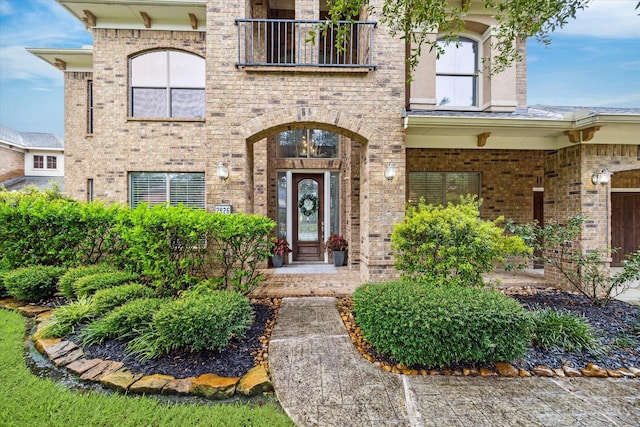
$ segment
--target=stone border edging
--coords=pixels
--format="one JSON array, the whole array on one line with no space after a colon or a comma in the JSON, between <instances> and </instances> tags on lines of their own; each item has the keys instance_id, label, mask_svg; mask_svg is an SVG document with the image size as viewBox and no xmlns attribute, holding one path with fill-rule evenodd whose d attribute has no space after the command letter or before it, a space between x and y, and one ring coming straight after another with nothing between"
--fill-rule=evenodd
<instances>
[{"instance_id":1,"label":"stone border edging","mask_svg":"<svg viewBox=\"0 0 640 427\"><path fill-rule=\"evenodd\" d=\"M454 369L446 368L425 370L410 369L402 364L393 365L375 360L373 356L367 353L367 349L370 345L363 338L353 316L353 312L345 306L343 298L338 300L338 312L355 348L362 357L384 371L405 375L422 375L469 376L492 377L523 378L535 376L548 377L570 377L617 378L640 378L640 369L632 367L613 369L605 369L593 363L588 363L586 367L579 369L566 365L556 369L543 365L538 365L530 371L517 367L505 362L495 363L495 370L484 367L467 367L460 369Z\"/></svg>"},{"instance_id":2,"label":"stone border edging","mask_svg":"<svg viewBox=\"0 0 640 427\"><path fill-rule=\"evenodd\" d=\"M159 374L145 375L129 371L122 362L85 358L83 349L73 342L55 338L33 339L37 351L48 357L56 367L64 368L77 375L84 381L97 382L108 388L123 392L129 392L138 394L191 395L217 400L230 398L237 394L249 397L274 390L263 361L241 377L222 377L209 372L200 376L177 379L172 376ZM0 300L0 307L18 312L26 317L35 318L38 330L51 315L51 308L31 305L10 298Z\"/></svg>"}]
</instances>

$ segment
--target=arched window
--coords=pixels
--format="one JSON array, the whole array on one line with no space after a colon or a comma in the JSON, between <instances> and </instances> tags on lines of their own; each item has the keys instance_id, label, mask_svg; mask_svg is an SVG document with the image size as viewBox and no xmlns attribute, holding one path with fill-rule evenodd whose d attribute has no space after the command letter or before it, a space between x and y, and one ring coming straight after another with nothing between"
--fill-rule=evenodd
<instances>
[{"instance_id":1,"label":"arched window","mask_svg":"<svg viewBox=\"0 0 640 427\"><path fill-rule=\"evenodd\" d=\"M478 93L478 43L472 39L460 37L459 42L452 41L450 42L438 41L444 49L444 53L436 60L436 97L438 106L445 106L462 107L477 106Z\"/></svg>"},{"instance_id":2,"label":"arched window","mask_svg":"<svg viewBox=\"0 0 640 427\"><path fill-rule=\"evenodd\" d=\"M136 117L204 118L205 104L205 60L201 57L190 53L173 50L156 50L130 58L130 115Z\"/></svg>"}]
</instances>

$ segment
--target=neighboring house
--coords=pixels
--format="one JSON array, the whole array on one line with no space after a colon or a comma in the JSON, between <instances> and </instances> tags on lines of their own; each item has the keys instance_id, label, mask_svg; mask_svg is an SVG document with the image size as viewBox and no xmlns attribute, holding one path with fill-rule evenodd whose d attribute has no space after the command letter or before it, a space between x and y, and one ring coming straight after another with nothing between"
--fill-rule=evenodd
<instances>
[{"instance_id":1,"label":"neighboring house","mask_svg":"<svg viewBox=\"0 0 640 427\"><path fill-rule=\"evenodd\" d=\"M4 126L0 126L0 187L4 187L10 190L18 190L26 186L34 185L42 189L49 187L54 182L62 188L64 172L64 141L59 137L52 134L28 132L19 132Z\"/></svg>"},{"instance_id":2,"label":"neighboring house","mask_svg":"<svg viewBox=\"0 0 640 427\"><path fill-rule=\"evenodd\" d=\"M610 242L628 252L640 244L640 109L611 109L537 106L527 107L525 60L490 78L479 73L481 53L490 56L494 22L479 2L471 5L464 34L458 47L450 45L439 59L425 48L410 85L406 83L405 41L392 37L376 15L363 11L350 27L351 39L340 51L334 48L334 32L316 36L315 46L305 42L313 25L326 16L326 0L248 0L244 1L168 0L125 1L121 0L56 0L84 23L95 39L92 47L77 49L28 49L34 54L64 71L66 155L70 160L65 176L65 192L78 199L97 198L136 205L142 201L182 203L214 210L265 214L278 222L277 233L293 243L290 261L325 261L322 243L331 233L343 234L349 242L349 264L359 268L362 280L381 281L395 276L390 240L393 224L402 220L406 203L425 197L428 202L442 203L467 193L478 194L484 201L481 214L487 219L502 215L518 222L561 220L580 212L590 217L579 244L583 250L603 247ZM605 168L614 173L608 185L593 185L591 176ZM524 41L517 47L526 58ZM544 273L553 278L557 273L548 268Z\"/></svg>"}]
</instances>

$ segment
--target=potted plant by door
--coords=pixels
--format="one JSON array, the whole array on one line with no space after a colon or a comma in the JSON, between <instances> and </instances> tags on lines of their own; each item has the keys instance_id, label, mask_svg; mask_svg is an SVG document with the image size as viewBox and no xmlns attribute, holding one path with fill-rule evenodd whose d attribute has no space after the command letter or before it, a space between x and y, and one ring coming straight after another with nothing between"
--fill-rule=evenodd
<instances>
[{"instance_id":1,"label":"potted plant by door","mask_svg":"<svg viewBox=\"0 0 640 427\"><path fill-rule=\"evenodd\" d=\"M329 254L333 257L334 266L343 266L345 259L345 253L348 245L346 240L343 236L339 235L332 234L329 238L325 243L326 248L329 250Z\"/></svg>"},{"instance_id":2,"label":"potted plant by door","mask_svg":"<svg viewBox=\"0 0 640 427\"><path fill-rule=\"evenodd\" d=\"M274 238L273 241L274 245L272 249L272 261L273 267L278 268L283 266L285 253L286 254L292 251L289 247L289 244L286 239L280 238Z\"/></svg>"}]
</instances>

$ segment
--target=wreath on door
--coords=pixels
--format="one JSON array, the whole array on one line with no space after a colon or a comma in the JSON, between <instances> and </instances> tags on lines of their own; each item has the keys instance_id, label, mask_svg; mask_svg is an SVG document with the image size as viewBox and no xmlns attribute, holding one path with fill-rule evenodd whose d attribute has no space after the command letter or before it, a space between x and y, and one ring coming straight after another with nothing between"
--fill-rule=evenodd
<instances>
[{"instance_id":1,"label":"wreath on door","mask_svg":"<svg viewBox=\"0 0 640 427\"><path fill-rule=\"evenodd\" d=\"M319 201L318 197L312 194L305 194L299 199L298 206L302 214L308 217L314 214L318 209L319 205Z\"/></svg>"}]
</instances>

